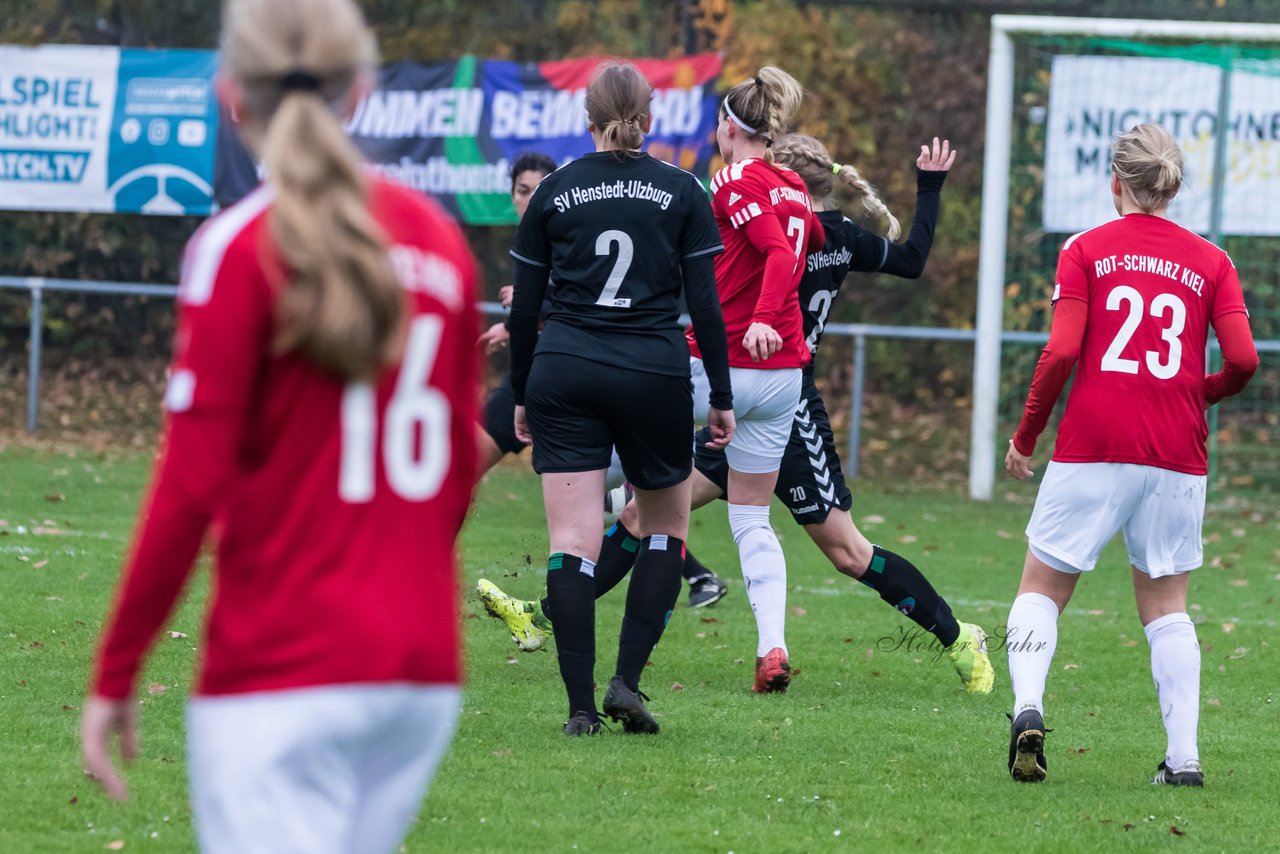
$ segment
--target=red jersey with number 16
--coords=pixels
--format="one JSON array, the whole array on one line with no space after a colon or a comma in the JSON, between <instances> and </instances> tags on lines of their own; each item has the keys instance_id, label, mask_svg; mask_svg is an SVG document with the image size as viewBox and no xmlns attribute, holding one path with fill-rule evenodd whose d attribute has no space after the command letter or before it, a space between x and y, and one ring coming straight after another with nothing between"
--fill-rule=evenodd
<instances>
[{"instance_id":1,"label":"red jersey with number 16","mask_svg":"<svg viewBox=\"0 0 1280 854\"><path fill-rule=\"evenodd\" d=\"M812 359L804 335L798 292L806 253L820 248L826 240L823 228L813 211L806 187L796 172L749 158L724 167L711 179L712 205L725 249L715 260L715 276L726 329L730 366L760 369L780 369L802 367ZM754 321L769 325L783 338L782 348L767 360L755 363L742 344L745 333ZM686 335L693 356L700 356L691 328Z\"/></svg>"},{"instance_id":2,"label":"red jersey with number 16","mask_svg":"<svg viewBox=\"0 0 1280 854\"><path fill-rule=\"evenodd\" d=\"M461 679L454 544L473 493L476 372L475 266L460 230L435 203L412 190L369 176L369 208L388 238L391 259L406 294L406 342L402 363L385 369L374 383L343 383L298 353L274 354L275 305L287 283L267 225L274 192L268 184L205 224L189 244L178 297L179 321L172 372L165 400L168 415L164 446L102 642L93 690L102 697L121 698L131 694L142 658L175 605L210 522L217 553L197 693L211 695L348 683L456 683Z\"/></svg>"},{"instance_id":3,"label":"red jersey with number 16","mask_svg":"<svg viewBox=\"0 0 1280 854\"><path fill-rule=\"evenodd\" d=\"M1061 462L1112 462L1148 465L1193 474L1206 474L1205 353L1209 325L1225 315L1246 310L1236 268L1221 248L1167 219L1135 213L1071 237L1061 251L1053 300L1078 299L1088 303L1085 331L1075 377L1052 458Z\"/></svg>"}]
</instances>

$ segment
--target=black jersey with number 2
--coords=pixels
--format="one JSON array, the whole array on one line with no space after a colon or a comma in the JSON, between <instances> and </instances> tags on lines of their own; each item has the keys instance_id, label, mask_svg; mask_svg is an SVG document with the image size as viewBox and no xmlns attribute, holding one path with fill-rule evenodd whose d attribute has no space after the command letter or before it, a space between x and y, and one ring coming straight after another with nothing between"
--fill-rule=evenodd
<instances>
[{"instance_id":1,"label":"black jersey with number 2","mask_svg":"<svg viewBox=\"0 0 1280 854\"><path fill-rule=\"evenodd\" d=\"M609 365L674 376L689 376L689 352L679 321L679 298L683 289L692 315L720 309L713 282L683 281L681 266L686 261L724 251L705 188L692 174L645 154L624 154L608 151L588 154L556 170L541 181L519 226L512 254L520 263L550 270L550 308L536 350L584 357ZM522 292L518 282L512 312L540 304L543 294ZM513 376L520 401L524 377L517 375L513 348Z\"/></svg>"}]
</instances>

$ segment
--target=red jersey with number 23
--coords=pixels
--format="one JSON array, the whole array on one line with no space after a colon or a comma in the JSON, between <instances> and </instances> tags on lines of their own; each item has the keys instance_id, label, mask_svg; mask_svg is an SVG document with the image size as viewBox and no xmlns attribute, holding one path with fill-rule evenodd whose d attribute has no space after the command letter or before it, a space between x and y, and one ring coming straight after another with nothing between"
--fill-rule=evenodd
<instances>
[{"instance_id":1,"label":"red jersey with number 23","mask_svg":"<svg viewBox=\"0 0 1280 854\"><path fill-rule=\"evenodd\" d=\"M1235 265L1221 248L1165 218L1134 213L1071 237L1060 254L1054 298L1086 301L1088 310L1080 358L1052 459L1061 462L1111 462L1147 465L1191 474L1206 475L1205 354L1209 325L1227 314L1247 311Z\"/></svg>"},{"instance_id":2,"label":"red jersey with number 23","mask_svg":"<svg viewBox=\"0 0 1280 854\"><path fill-rule=\"evenodd\" d=\"M370 211L389 238L391 259L406 294L407 332L403 362L386 368L374 383L343 383L298 353L274 354L275 308L281 288L288 287L270 240L268 221L273 192L269 183L205 224L189 244L178 297L179 320L173 367L165 402L168 415L165 443L102 643L93 690L102 697L121 698L131 694L142 658L174 607L210 522L217 553L197 694L214 695L348 683L456 683L461 679L454 544L471 498L475 470L474 427L477 368L474 263L460 230L434 202L409 189L369 176Z\"/></svg>"},{"instance_id":3,"label":"red jersey with number 23","mask_svg":"<svg viewBox=\"0 0 1280 854\"><path fill-rule=\"evenodd\" d=\"M798 292L806 253L821 247L825 241L824 229L814 213L805 185L796 172L749 158L724 167L711 179L712 206L726 251L715 257L715 278L725 323L730 366L759 369L781 369L802 367L812 359L805 341ZM753 321L769 325L784 339L781 349L765 361L754 362L743 345L743 338ZM788 258L786 269L770 279L766 274L766 258L771 251ZM693 356L700 356L691 328L686 336Z\"/></svg>"}]
</instances>

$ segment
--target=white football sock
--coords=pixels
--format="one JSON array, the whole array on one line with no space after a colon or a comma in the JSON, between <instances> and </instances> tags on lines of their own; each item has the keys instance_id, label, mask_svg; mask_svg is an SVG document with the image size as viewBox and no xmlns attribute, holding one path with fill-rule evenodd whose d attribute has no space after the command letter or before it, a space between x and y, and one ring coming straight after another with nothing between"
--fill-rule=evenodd
<instances>
[{"instance_id":1,"label":"white football sock","mask_svg":"<svg viewBox=\"0 0 1280 854\"><path fill-rule=\"evenodd\" d=\"M1194 626L1187 613L1179 612L1163 616L1143 627L1151 648L1151 666L1167 736L1166 766L1176 771L1190 760L1199 761L1197 742L1201 653Z\"/></svg>"},{"instance_id":2,"label":"white football sock","mask_svg":"<svg viewBox=\"0 0 1280 854\"><path fill-rule=\"evenodd\" d=\"M757 656L763 656L773 648L779 647L786 651L784 635L786 604L786 563L780 544L769 522L769 508L765 506L731 504L728 510L730 526L739 551L746 592L756 619L759 637Z\"/></svg>"},{"instance_id":3,"label":"white football sock","mask_svg":"<svg viewBox=\"0 0 1280 854\"><path fill-rule=\"evenodd\" d=\"M1011 684L1014 692L1014 717L1027 708L1042 712L1046 678L1056 648L1058 608L1051 598L1038 593L1023 593L1015 599L1008 616L1006 644Z\"/></svg>"}]
</instances>

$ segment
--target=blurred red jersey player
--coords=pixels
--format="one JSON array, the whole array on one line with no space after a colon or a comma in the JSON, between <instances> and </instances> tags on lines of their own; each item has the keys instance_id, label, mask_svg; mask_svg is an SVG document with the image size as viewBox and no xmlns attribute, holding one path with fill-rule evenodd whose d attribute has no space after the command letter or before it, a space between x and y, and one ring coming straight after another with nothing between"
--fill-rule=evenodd
<instances>
[{"instance_id":1,"label":"blurred red jersey player","mask_svg":"<svg viewBox=\"0 0 1280 854\"><path fill-rule=\"evenodd\" d=\"M219 93L241 119L240 132L267 167L265 185L203 226L188 246L179 295L179 321L162 452L102 642L82 725L86 767L116 798L126 792L107 755L107 737L118 730L126 759L137 753L134 693L142 660L181 594L207 527L216 531L215 575L198 679L187 713L192 803L203 850L389 851L398 846L453 731L461 700L455 543L470 501L475 469L476 357L475 266L460 230L432 201L365 171L339 123L372 85L376 58L372 37L351 0L236 0L226 8Z\"/></svg>"}]
</instances>

